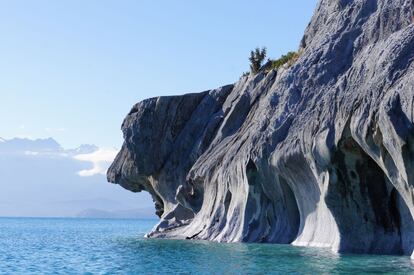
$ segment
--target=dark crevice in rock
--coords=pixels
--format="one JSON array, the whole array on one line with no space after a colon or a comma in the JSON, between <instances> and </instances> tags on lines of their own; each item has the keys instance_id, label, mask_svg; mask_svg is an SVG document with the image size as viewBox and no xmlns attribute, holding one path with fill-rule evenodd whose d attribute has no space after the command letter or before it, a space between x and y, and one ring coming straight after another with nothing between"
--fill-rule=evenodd
<instances>
[{"instance_id":1,"label":"dark crevice in rock","mask_svg":"<svg viewBox=\"0 0 414 275\"><path fill-rule=\"evenodd\" d=\"M154 213L159 217L161 217L163 215L164 211L164 205L161 199L159 197L156 199L154 199L155 207L156 212Z\"/></svg>"},{"instance_id":2,"label":"dark crevice in rock","mask_svg":"<svg viewBox=\"0 0 414 275\"><path fill-rule=\"evenodd\" d=\"M300 215L298 206L297 201L295 195L290 187L286 182L285 180L280 180L281 189L283 190L285 207L286 211L287 218L289 222L289 227L290 231L288 235L288 243L291 243L297 236L299 231L300 223Z\"/></svg>"},{"instance_id":3,"label":"dark crevice in rock","mask_svg":"<svg viewBox=\"0 0 414 275\"><path fill-rule=\"evenodd\" d=\"M399 232L399 235L401 235L401 231L400 233L401 227L401 218L400 213L398 207L398 202L399 196L398 192L394 187L391 192L389 201L388 205L389 211L391 214L392 222L397 228Z\"/></svg>"},{"instance_id":4,"label":"dark crevice in rock","mask_svg":"<svg viewBox=\"0 0 414 275\"><path fill-rule=\"evenodd\" d=\"M255 185L257 180L258 179L256 179L258 175L257 176L258 171L257 168L252 159L249 159L249 161L246 167L246 172L248 180L249 185Z\"/></svg>"},{"instance_id":5,"label":"dark crevice in rock","mask_svg":"<svg viewBox=\"0 0 414 275\"><path fill-rule=\"evenodd\" d=\"M224 216L226 216L228 212L229 207L231 202L232 197L232 193L229 191L228 191L225 197L224 204Z\"/></svg>"},{"instance_id":6,"label":"dark crevice in rock","mask_svg":"<svg viewBox=\"0 0 414 275\"><path fill-rule=\"evenodd\" d=\"M194 239L199 235L201 235L199 234L203 231L201 230L195 234L191 236L185 238L189 240Z\"/></svg>"},{"instance_id":7,"label":"dark crevice in rock","mask_svg":"<svg viewBox=\"0 0 414 275\"><path fill-rule=\"evenodd\" d=\"M192 212L197 213L199 212L202 206L203 198L203 194L202 183L196 183L196 181L191 179L189 179L186 183L180 186L177 190L176 199L178 203L187 208L191 210Z\"/></svg>"},{"instance_id":8,"label":"dark crevice in rock","mask_svg":"<svg viewBox=\"0 0 414 275\"><path fill-rule=\"evenodd\" d=\"M330 172L331 178L325 200L337 223L342 238L340 251L372 253L399 254L403 253L401 234L401 216L400 211L401 205L396 202L402 201L398 193L382 170L371 157L367 155L353 138L348 128L344 133L337 150L334 155L333 166ZM360 242L367 244L361 248Z\"/></svg>"}]
</instances>

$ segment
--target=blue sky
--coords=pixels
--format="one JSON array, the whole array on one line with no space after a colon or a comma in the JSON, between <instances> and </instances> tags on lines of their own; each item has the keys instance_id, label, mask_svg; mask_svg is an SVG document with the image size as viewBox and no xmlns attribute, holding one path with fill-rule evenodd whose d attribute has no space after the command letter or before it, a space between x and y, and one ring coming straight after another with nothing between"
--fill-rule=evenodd
<instances>
[{"instance_id":1,"label":"blue sky","mask_svg":"<svg viewBox=\"0 0 414 275\"><path fill-rule=\"evenodd\" d=\"M88 143L106 147L120 147L122 140L120 126L124 117L134 103L149 97L202 91L237 81L240 75L248 69L248 55L250 50L257 46L266 46L270 57L277 57L284 53L296 49L316 5L316 0L267 0L249 1L245 0L221 1L217 0L201 1L188 0L172 1L162 0L118 1L92 0L32 1L15 0L0 2L0 31L1 35L0 52L0 137L9 138L21 136L36 138L54 137L66 148Z\"/></svg>"}]
</instances>

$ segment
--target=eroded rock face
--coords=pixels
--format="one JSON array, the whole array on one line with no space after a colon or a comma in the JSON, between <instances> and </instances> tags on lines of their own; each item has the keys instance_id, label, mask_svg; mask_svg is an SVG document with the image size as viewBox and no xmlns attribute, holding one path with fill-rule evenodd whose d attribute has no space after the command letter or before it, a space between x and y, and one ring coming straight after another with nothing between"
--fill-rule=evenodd
<instances>
[{"instance_id":1,"label":"eroded rock face","mask_svg":"<svg viewBox=\"0 0 414 275\"><path fill-rule=\"evenodd\" d=\"M413 255L414 244L414 0L321 0L301 43L299 60L291 67L242 78L235 84L198 94L148 99L135 105L122 125L125 143L108 172L108 180L135 192L146 190L153 196L160 222L147 237L203 239L224 242L268 242L327 247L340 252L399 254Z\"/></svg>"}]
</instances>

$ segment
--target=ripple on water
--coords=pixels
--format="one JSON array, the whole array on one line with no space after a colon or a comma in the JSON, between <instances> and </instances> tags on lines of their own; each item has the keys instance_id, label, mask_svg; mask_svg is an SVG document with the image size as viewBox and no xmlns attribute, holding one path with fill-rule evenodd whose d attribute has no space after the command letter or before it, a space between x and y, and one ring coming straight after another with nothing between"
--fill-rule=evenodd
<instances>
[{"instance_id":1,"label":"ripple on water","mask_svg":"<svg viewBox=\"0 0 414 275\"><path fill-rule=\"evenodd\" d=\"M307 248L284 245L260 244L223 244L201 241L157 240L143 238L145 232L149 231L156 221L152 220L111 220L89 219L66 219L0 218L0 272L5 274L28 273L97 274L130 274L134 273L155 274L167 273L198 274L252 274L256 273L287 274L333 274L356 273L409 274L414 272L414 265L409 257L358 255L341 255L333 253L327 249Z\"/></svg>"}]
</instances>

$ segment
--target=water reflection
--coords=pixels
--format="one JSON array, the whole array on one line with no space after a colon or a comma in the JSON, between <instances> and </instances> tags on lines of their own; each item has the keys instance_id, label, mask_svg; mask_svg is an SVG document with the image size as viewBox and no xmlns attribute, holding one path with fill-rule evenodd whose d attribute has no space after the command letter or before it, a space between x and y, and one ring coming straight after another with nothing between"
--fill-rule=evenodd
<instances>
[{"instance_id":1,"label":"water reflection","mask_svg":"<svg viewBox=\"0 0 414 275\"><path fill-rule=\"evenodd\" d=\"M118 239L115 246L117 254L124 261L122 266L129 266L131 272L143 272L157 268L158 273L207 274L250 274L254 273L267 274L308 274L312 273L321 274L366 273L414 273L414 268L409 257L367 255L341 255L324 248L314 248L296 247L288 245L262 244L226 244L201 241L162 240L138 238L134 239Z\"/></svg>"}]
</instances>

